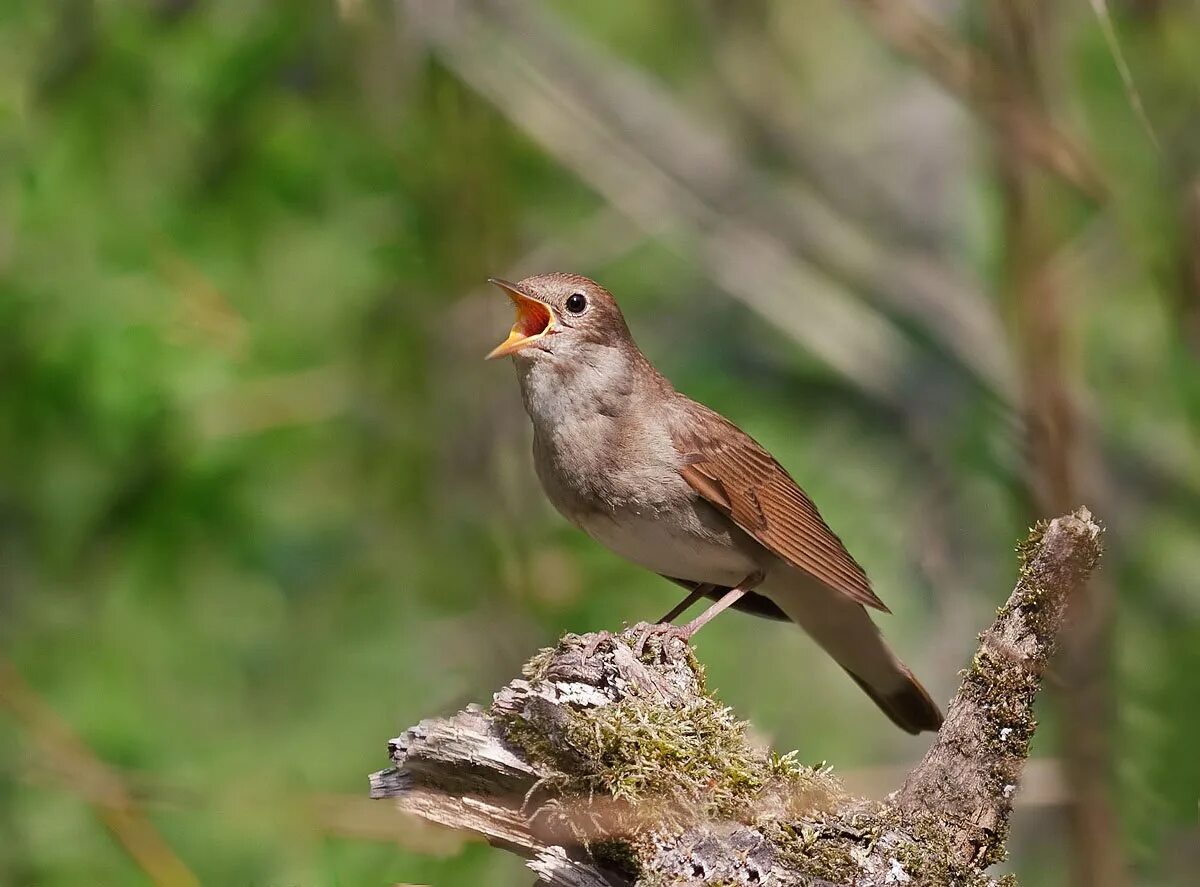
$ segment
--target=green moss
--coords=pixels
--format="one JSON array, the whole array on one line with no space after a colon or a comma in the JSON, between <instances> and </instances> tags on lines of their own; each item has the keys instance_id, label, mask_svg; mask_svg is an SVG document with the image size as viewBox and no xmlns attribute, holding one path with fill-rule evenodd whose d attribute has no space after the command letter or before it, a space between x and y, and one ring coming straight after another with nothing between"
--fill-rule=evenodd
<instances>
[{"instance_id":1,"label":"green moss","mask_svg":"<svg viewBox=\"0 0 1200 887\"><path fill-rule=\"evenodd\" d=\"M954 887L972 887L987 884L989 879L975 867L957 862L955 853L943 824L933 813L920 816L906 816L902 820L893 816L886 826L894 829L901 828L915 840L911 842L898 845L894 849L894 855L915 883L956 885Z\"/></svg>"},{"instance_id":2,"label":"green moss","mask_svg":"<svg viewBox=\"0 0 1200 887\"><path fill-rule=\"evenodd\" d=\"M506 735L539 769L545 785L561 805L578 809L585 819L601 819L605 839L587 844L598 862L633 879L643 870L639 861L654 853L663 835L676 834L702 820L733 821L756 827L769 839L786 864L806 876L846 884L860 872L862 856L887 839L887 855L897 860L916 883L974 887L988 882L973 867L954 864L947 834L934 817L914 822L878 802L850 802L827 768L799 764L794 753L777 755L750 743L746 724L703 689L673 707L630 686L619 701L603 706L557 707L540 723L537 706L503 719ZM543 679L556 651L541 651L525 670L532 681ZM662 653L649 644L643 660L651 665ZM972 667L980 673L994 665L985 656ZM654 883L650 874L638 883Z\"/></svg>"},{"instance_id":3,"label":"green moss","mask_svg":"<svg viewBox=\"0 0 1200 887\"><path fill-rule=\"evenodd\" d=\"M677 832L703 819L734 821L761 827L776 819L831 810L843 791L828 770L799 764L794 753L777 755L752 744L747 736L747 725L705 690L699 664L688 660L699 689L681 704L667 705L657 696L641 694L630 686L619 701L606 705L558 708L543 723L534 707L501 719L507 740L520 748L542 775L542 784L564 805L603 819L605 834L623 836L594 843L590 848L602 864L626 873L637 868L639 838L648 838L651 829ZM564 649L539 651L523 671L533 683L544 679L554 657ZM663 654L652 636L642 659L650 665Z\"/></svg>"},{"instance_id":4,"label":"green moss","mask_svg":"<svg viewBox=\"0 0 1200 887\"><path fill-rule=\"evenodd\" d=\"M1018 544L1016 550L1019 558L1021 589L999 611L1000 616L1006 615L1015 606L1021 610L1029 626L1040 637L1048 638L1056 634L1054 621L1059 617L1056 607L1047 607L1048 590L1043 586L1043 578L1034 567L1050 522L1041 519L1033 526L1025 540ZM1083 569L1085 574L1093 568L1101 555L1102 549L1097 539L1093 544L1085 547L1083 552L1088 562ZM1073 516L1077 519L1094 523L1087 509L1080 509Z\"/></svg>"},{"instance_id":5,"label":"green moss","mask_svg":"<svg viewBox=\"0 0 1200 887\"><path fill-rule=\"evenodd\" d=\"M772 756L751 745L746 737L746 726L728 710L705 693L679 709L668 708L631 695L611 705L580 709L565 724L559 724L558 741L551 743L537 726L522 718L508 723L508 739L521 747L532 761L551 771L549 778L561 792L591 797L599 793L632 804L653 804L667 819L684 822L701 816L749 822L756 799L768 788L781 795L810 782L828 790L835 785L829 776L799 765L792 756Z\"/></svg>"},{"instance_id":6,"label":"green moss","mask_svg":"<svg viewBox=\"0 0 1200 887\"><path fill-rule=\"evenodd\" d=\"M1038 521L1030 530L1026 538L1017 544L1016 549L1019 565L1020 591L1009 598L997 611L997 618L1005 618L1015 606L1024 611L1026 619L1032 624L1036 623L1038 615L1043 611L1046 594L1039 582L1033 568L1034 562L1041 549L1049 522L1043 519Z\"/></svg>"},{"instance_id":7,"label":"green moss","mask_svg":"<svg viewBox=\"0 0 1200 887\"><path fill-rule=\"evenodd\" d=\"M550 664L553 660L557 649L553 647L546 647L538 650L522 667L522 673L524 677L533 682L539 681L544 679Z\"/></svg>"},{"instance_id":8,"label":"green moss","mask_svg":"<svg viewBox=\"0 0 1200 887\"><path fill-rule=\"evenodd\" d=\"M852 883L860 869L851 855L851 848L856 845L845 840L845 835L839 830L823 828L819 826L774 819L761 825L764 834L777 848L783 861L805 875L836 883Z\"/></svg>"},{"instance_id":9,"label":"green moss","mask_svg":"<svg viewBox=\"0 0 1200 887\"><path fill-rule=\"evenodd\" d=\"M1043 541L1045 533L1049 527L1049 521L1040 518L1030 529L1026 538L1017 544L1016 548L1022 576L1030 569L1033 561Z\"/></svg>"},{"instance_id":10,"label":"green moss","mask_svg":"<svg viewBox=\"0 0 1200 887\"><path fill-rule=\"evenodd\" d=\"M991 792L997 795L1003 793L1005 785L1017 784L1020 764L1027 758L1029 744L1038 725L1033 715L1033 703L1039 680L1030 673L1008 662L996 660L991 653L981 649L964 678L960 692L972 698L981 711L986 712L989 726L984 738L991 745L985 759L992 763L985 775ZM989 850L980 861L980 867L985 868L1003 859L1007 828L1007 821L989 842ZM1017 768L1017 772L1008 772L1013 767Z\"/></svg>"},{"instance_id":11,"label":"green moss","mask_svg":"<svg viewBox=\"0 0 1200 887\"><path fill-rule=\"evenodd\" d=\"M631 882L637 880L641 873L641 868L636 852L633 847L628 841L616 839L591 842L588 846L589 851L597 864L624 877Z\"/></svg>"},{"instance_id":12,"label":"green moss","mask_svg":"<svg viewBox=\"0 0 1200 887\"><path fill-rule=\"evenodd\" d=\"M1017 781L1020 762L1026 757L1037 723L1033 716L1033 706L1040 680L1029 668L1021 667L981 636L983 643L963 677L961 692L986 714L989 725L984 738L990 745L986 759L993 762L986 775L990 790L998 794ZM1049 526L1048 521L1039 521L1017 548L1020 570L1020 587L997 613L1001 620L1017 610L1029 631L1039 638L1052 637L1056 626L1050 623L1060 618L1059 607L1049 600L1050 595L1035 564ZM984 868L1003 859L1006 827L989 842L990 850L979 863ZM1036 655L1045 656L1049 651L1042 649Z\"/></svg>"},{"instance_id":13,"label":"green moss","mask_svg":"<svg viewBox=\"0 0 1200 887\"><path fill-rule=\"evenodd\" d=\"M992 882L977 867L957 862L945 829L935 815L916 817L906 816L883 804L863 801L858 807L824 819L801 821L774 821L763 825L764 834L774 843L785 862L803 875L836 883L852 883L861 873L861 859L873 851L885 859L896 859L914 884L954 887L984 887ZM879 847L880 841L887 841L886 847Z\"/></svg>"}]
</instances>

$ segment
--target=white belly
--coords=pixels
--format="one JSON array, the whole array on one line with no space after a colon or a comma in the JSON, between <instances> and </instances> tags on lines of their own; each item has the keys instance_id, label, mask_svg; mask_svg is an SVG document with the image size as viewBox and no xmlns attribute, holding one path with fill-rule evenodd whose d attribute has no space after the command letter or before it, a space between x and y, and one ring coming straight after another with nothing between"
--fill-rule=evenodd
<instances>
[{"instance_id":1,"label":"white belly","mask_svg":"<svg viewBox=\"0 0 1200 887\"><path fill-rule=\"evenodd\" d=\"M751 557L739 550L736 541L727 533L715 532L697 522L692 526L662 520L651 514L639 515L626 512L618 521L606 515L592 513L580 521L580 525L591 537L622 557L649 570L674 578L733 587L759 568Z\"/></svg>"}]
</instances>

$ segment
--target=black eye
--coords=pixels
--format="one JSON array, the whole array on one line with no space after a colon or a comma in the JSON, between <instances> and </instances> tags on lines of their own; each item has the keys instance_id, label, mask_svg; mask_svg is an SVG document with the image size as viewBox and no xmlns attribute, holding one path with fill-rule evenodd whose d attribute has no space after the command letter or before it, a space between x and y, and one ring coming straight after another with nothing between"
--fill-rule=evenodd
<instances>
[{"instance_id":1,"label":"black eye","mask_svg":"<svg viewBox=\"0 0 1200 887\"><path fill-rule=\"evenodd\" d=\"M568 312L578 315L582 313L587 308L587 301L585 296L581 293L576 292L570 295L567 299L565 305Z\"/></svg>"}]
</instances>

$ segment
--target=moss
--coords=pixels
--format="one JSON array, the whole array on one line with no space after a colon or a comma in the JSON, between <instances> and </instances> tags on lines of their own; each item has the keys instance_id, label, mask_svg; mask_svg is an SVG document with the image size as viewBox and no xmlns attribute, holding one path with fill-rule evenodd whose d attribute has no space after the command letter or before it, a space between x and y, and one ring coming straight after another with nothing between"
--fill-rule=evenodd
<instances>
[{"instance_id":1,"label":"moss","mask_svg":"<svg viewBox=\"0 0 1200 887\"><path fill-rule=\"evenodd\" d=\"M902 843L893 848L895 856L915 883L925 884L944 884L959 887L973 887L989 883L989 879L976 867L957 862L956 854L950 843L950 839L942 822L933 813L920 816L909 816L901 818L897 815L889 816L888 828L901 829L914 839L910 842Z\"/></svg>"},{"instance_id":2,"label":"moss","mask_svg":"<svg viewBox=\"0 0 1200 887\"><path fill-rule=\"evenodd\" d=\"M1036 676L1011 662L999 660L984 648L975 657L970 668L964 676L960 692L985 709L993 721L1028 738L1036 725L1030 714L1034 695L1038 687L1038 680Z\"/></svg>"},{"instance_id":3,"label":"moss","mask_svg":"<svg viewBox=\"0 0 1200 887\"><path fill-rule=\"evenodd\" d=\"M542 775L542 787L550 789L561 804L603 821L605 834L624 836L592 843L589 847L603 865L625 872L636 868L639 854L650 850L639 841L653 828L677 833L703 819L733 821L761 827L781 818L831 810L843 791L828 769L804 766L793 753L778 755L750 743L746 725L703 688L703 675L697 662L687 660L700 689L675 706L665 705L659 697L639 695L636 687L626 687L619 701L599 706L557 707L544 716L536 705L500 719L507 740L520 748ZM533 683L544 679L556 655L568 647L540 651L523 669ZM653 635L642 656L649 665L664 654Z\"/></svg>"},{"instance_id":4,"label":"moss","mask_svg":"<svg viewBox=\"0 0 1200 887\"><path fill-rule=\"evenodd\" d=\"M522 675L532 682L543 680L556 653L556 647L546 647L538 650L522 667Z\"/></svg>"},{"instance_id":5,"label":"moss","mask_svg":"<svg viewBox=\"0 0 1200 887\"><path fill-rule=\"evenodd\" d=\"M587 845L599 863L632 878L636 878L664 835L676 834L701 820L734 821L757 828L771 843L784 864L803 875L835 883L852 882L862 871L864 860L901 865L913 883L975 887L993 883L980 871L1003 857L1004 834L989 836L987 854L974 865L959 863L944 825L934 813L911 815L875 802L850 802L828 770L799 764L794 753L778 755L759 749L748 740L746 725L705 689L703 671L688 649L683 661L662 635L650 635L641 652L641 662L651 666L667 665L688 686L684 663L695 679L697 690L673 706L656 696L641 696L636 686L625 686L619 700L606 705L554 706L540 713L533 704L501 721L509 740L523 749L562 803L576 802L587 816L603 819L605 839ZM1031 707L1039 680L990 643L984 643L963 678L962 691L984 712L993 731L992 768L986 775L996 793L1016 779L1008 770L1023 760L1036 726ZM1053 614L1035 564L1049 524L1040 521L1018 547L1022 587L1006 607L1017 607L1032 628ZM556 655L570 648L570 638L560 650L543 649L525 666L525 675L535 683L545 680ZM651 871L638 883L657 884ZM609 643L630 643L628 634ZM1004 879L1003 887L1016 887L1014 880Z\"/></svg>"},{"instance_id":6,"label":"moss","mask_svg":"<svg viewBox=\"0 0 1200 887\"><path fill-rule=\"evenodd\" d=\"M992 882L977 867L957 862L948 835L938 818L933 814L917 817L906 816L883 804L864 802L836 816L810 821L775 821L762 828L788 865L803 875L836 883L853 883L862 872L863 861L872 853L885 861L893 859L901 865L913 884L952 887L984 887Z\"/></svg>"},{"instance_id":7,"label":"moss","mask_svg":"<svg viewBox=\"0 0 1200 887\"><path fill-rule=\"evenodd\" d=\"M793 753L777 755L756 747L747 737L747 726L706 690L686 697L682 703L668 707L658 696L641 696L635 687L626 687L619 701L599 706L555 707L545 715L534 705L501 721L507 737L534 763L559 803L582 812L582 819L601 820L604 839L587 843L598 863L634 879L643 868L639 861L652 858L664 835L676 835L702 820L733 821L755 827L769 839L785 864L807 877L848 884L861 872L862 860L872 851L897 860L915 883L972 887L989 883L974 867L954 864L948 836L935 817L914 821L877 802L851 802L827 768L802 765ZM532 681L544 680L556 651L541 651L524 670ZM663 654L650 640L642 660L650 665ZM995 665L984 656L972 667L980 672ZM654 884L654 873L645 871L639 884Z\"/></svg>"},{"instance_id":8,"label":"moss","mask_svg":"<svg viewBox=\"0 0 1200 887\"><path fill-rule=\"evenodd\" d=\"M993 763L985 775L991 791L1001 795L1007 786L1015 784L1037 726L1032 712L1040 681L1033 670L1013 662L982 635L982 643L963 679L960 692L986 714L988 727L984 732L984 741L990 745L983 758ZM1017 547L1020 570L1019 589L997 613L1001 620L1017 609L1028 631L1039 638L1052 637L1061 609L1053 603L1035 562L1042 548L1049 522L1040 520ZM1007 822L988 842L989 850L979 862L983 869L1003 859ZM1045 649L1036 652L1037 657L1047 655Z\"/></svg>"},{"instance_id":9,"label":"moss","mask_svg":"<svg viewBox=\"0 0 1200 887\"><path fill-rule=\"evenodd\" d=\"M1016 667L1010 662L998 661L984 648L977 655L965 677L960 692L973 700L987 718L983 739L990 746L983 758L990 763L986 775L989 792L998 796L1003 794L1005 786L1018 782L1020 766L1028 755L1028 748L1037 726L1033 713L1034 698L1038 687L1038 679L1027 670ZM987 851L978 864L982 869L1003 859L1007 828L1006 819L997 833L990 838Z\"/></svg>"},{"instance_id":10,"label":"moss","mask_svg":"<svg viewBox=\"0 0 1200 887\"><path fill-rule=\"evenodd\" d=\"M818 825L775 819L762 824L763 833L775 846L784 862L802 874L834 883L852 883L859 873L859 867L851 855L851 849L855 844L846 840L842 830L824 828Z\"/></svg>"},{"instance_id":11,"label":"moss","mask_svg":"<svg viewBox=\"0 0 1200 887\"><path fill-rule=\"evenodd\" d=\"M1049 526L1049 521L1040 520L1030 529L1026 538L1017 544L1016 549L1019 567L1020 587L1019 593L1013 595L997 611L997 618L1004 618L1015 608L1021 609L1030 625L1036 629L1043 628L1038 624L1038 617L1045 612L1046 591L1041 585L1034 569L1034 563L1041 549L1045 534Z\"/></svg>"},{"instance_id":12,"label":"moss","mask_svg":"<svg viewBox=\"0 0 1200 887\"><path fill-rule=\"evenodd\" d=\"M641 867L635 850L628 841L617 839L590 842L588 849L597 864L619 875L632 882L637 881L641 873Z\"/></svg>"},{"instance_id":13,"label":"moss","mask_svg":"<svg viewBox=\"0 0 1200 887\"><path fill-rule=\"evenodd\" d=\"M998 613L1005 616L1014 607L1019 607L1029 627L1041 638L1052 638L1056 633L1059 608L1054 606L1046 606L1050 594L1043 584L1043 577L1035 567L1037 557L1041 550L1050 522L1041 519L1031 528L1027 537L1016 548L1019 562L1021 588ZM1087 509L1081 509L1072 516L1078 520L1088 521L1093 533L1092 544L1084 546L1081 553L1086 563L1076 565L1081 577L1089 573L1095 566L1102 553L1098 535L1102 530L1094 521Z\"/></svg>"},{"instance_id":14,"label":"moss","mask_svg":"<svg viewBox=\"0 0 1200 887\"><path fill-rule=\"evenodd\" d=\"M1040 519L1030 528L1027 537L1017 544L1016 548L1022 576L1025 576L1030 569L1043 541L1045 533L1049 527L1049 522L1044 519Z\"/></svg>"},{"instance_id":15,"label":"moss","mask_svg":"<svg viewBox=\"0 0 1200 887\"><path fill-rule=\"evenodd\" d=\"M567 722L559 725L558 741L550 742L536 724L521 718L507 724L508 739L521 747L533 762L551 771L548 777L564 793L591 797L599 793L632 804L653 804L663 816L682 823L700 816L749 822L754 804L767 788L781 795L793 789L834 786L831 778L798 764L792 756L770 756L748 743L745 724L734 717L731 711L704 693L678 709L667 708L630 695L613 704L576 710Z\"/></svg>"}]
</instances>

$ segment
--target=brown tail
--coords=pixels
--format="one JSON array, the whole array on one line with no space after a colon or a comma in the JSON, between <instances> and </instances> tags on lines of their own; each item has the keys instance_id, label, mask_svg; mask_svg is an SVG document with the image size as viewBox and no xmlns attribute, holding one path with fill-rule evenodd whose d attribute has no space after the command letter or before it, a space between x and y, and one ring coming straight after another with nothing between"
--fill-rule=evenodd
<instances>
[{"instance_id":1,"label":"brown tail","mask_svg":"<svg viewBox=\"0 0 1200 887\"><path fill-rule=\"evenodd\" d=\"M939 730L943 720L941 712L909 669L890 648L863 605L797 570L768 575L767 581L755 591L763 594L803 629L831 656L840 664L887 716L902 729L910 733Z\"/></svg>"},{"instance_id":2,"label":"brown tail","mask_svg":"<svg viewBox=\"0 0 1200 887\"><path fill-rule=\"evenodd\" d=\"M897 726L909 733L914 735L924 731L938 732L943 722L943 716L940 709L917 679L905 669L909 682L906 686L896 691L885 695L847 669L847 672L856 683Z\"/></svg>"}]
</instances>

